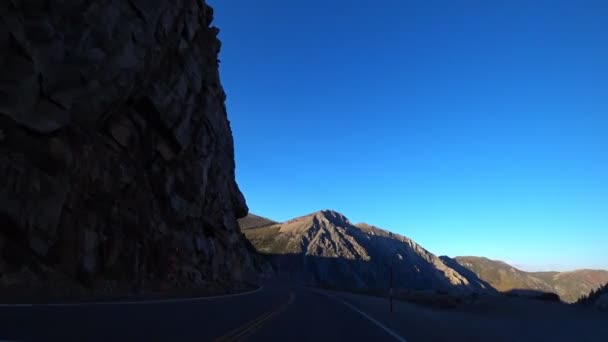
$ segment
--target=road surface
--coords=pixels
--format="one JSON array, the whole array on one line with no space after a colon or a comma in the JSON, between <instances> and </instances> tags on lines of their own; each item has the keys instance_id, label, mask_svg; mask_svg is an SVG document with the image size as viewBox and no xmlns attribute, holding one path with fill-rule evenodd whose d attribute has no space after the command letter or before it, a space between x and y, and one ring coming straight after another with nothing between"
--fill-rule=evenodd
<instances>
[{"instance_id":1,"label":"road surface","mask_svg":"<svg viewBox=\"0 0 608 342\"><path fill-rule=\"evenodd\" d=\"M274 284L263 285L259 291L243 295L208 299L183 300L172 302L83 304L79 305L0 307L0 340L19 341L46 341L50 340L71 341L115 341L119 340L176 341L230 341L237 340L260 341L276 340L285 341L363 340L372 341L398 341L395 337L371 320L339 300L307 288Z\"/></svg>"},{"instance_id":2,"label":"road surface","mask_svg":"<svg viewBox=\"0 0 608 342\"><path fill-rule=\"evenodd\" d=\"M13 307L0 305L0 340L21 341L139 341L327 341L518 341L608 341L608 313L569 305L498 296L484 297L472 303L456 308L445 310L422 307L399 301L394 302L394 312L389 312L388 301L384 298L325 291L284 284L271 283L254 292L235 296L203 299L186 299L178 301L89 304L58 306L33 306Z\"/></svg>"}]
</instances>

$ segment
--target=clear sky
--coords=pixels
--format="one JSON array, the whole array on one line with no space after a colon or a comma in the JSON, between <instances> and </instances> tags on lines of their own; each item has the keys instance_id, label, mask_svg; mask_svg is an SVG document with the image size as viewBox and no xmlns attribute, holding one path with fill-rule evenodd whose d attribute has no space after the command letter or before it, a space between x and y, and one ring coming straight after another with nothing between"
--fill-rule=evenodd
<instances>
[{"instance_id":1,"label":"clear sky","mask_svg":"<svg viewBox=\"0 0 608 342\"><path fill-rule=\"evenodd\" d=\"M608 268L608 1L507 1L257 0L208 0L214 8L222 42L221 71L235 143L238 182L253 213L281 221L322 209L335 209L355 222L364 221L410 237L437 255L477 255L500 259L530 270L543 269Z\"/></svg>"}]
</instances>

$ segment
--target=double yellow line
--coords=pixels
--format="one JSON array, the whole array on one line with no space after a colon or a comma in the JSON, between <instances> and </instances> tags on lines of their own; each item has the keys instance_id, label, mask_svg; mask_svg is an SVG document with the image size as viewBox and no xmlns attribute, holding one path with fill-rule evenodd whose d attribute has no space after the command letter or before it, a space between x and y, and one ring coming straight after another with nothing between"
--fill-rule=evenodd
<instances>
[{"instance_id":1,"label":"double yellow line","mask_svg":"<svg viewBox=\"0 0 608 342\"><path fill-rule=\"evenodd\" d=\"M247 337L267 321L278 315L287 309L288 306L292 304L295 300L295 295L293 291L290 294L289 299L283 304L275 309L263 314L255 319L232 331L221 337L215 339L214 342L229 342L241 340Z\"/></svg>"}]
</instances>

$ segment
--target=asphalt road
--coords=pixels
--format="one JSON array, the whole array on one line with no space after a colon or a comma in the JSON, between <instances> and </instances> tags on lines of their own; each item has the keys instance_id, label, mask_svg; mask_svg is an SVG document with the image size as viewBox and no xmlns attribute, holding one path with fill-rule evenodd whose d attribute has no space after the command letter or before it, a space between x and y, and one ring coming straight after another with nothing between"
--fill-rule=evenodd
<instances>
[{"instance_id":1,"label":"asphalt road","mask_svg":"<svg viewBox=\"0 0 608 342\"><path fill-rule=\"evenodd\" d=\"M333 340L399 341L401 337L384 329L378 321L357 310L356 306L328 293L296 286L273 284L266 284L258 291L244 295L206 299L183 300L172 302L83 304L47 306L40 305L17 307L0 307L0 340L19 341L47 341L51 340L72 341L115 341L119 340L176 341L232 341L236 340L259 341L318 341Z\"/></svg>"},{"instance_id":2,"label":"asphalt road","mask_svg":"<svg viewBox=\"0 0 608 342\"><path fill-rule=\"evenodd\" d=\"M23 341L239 341L403 341L413 342L426 341L552 341L608 341L608 313L566 304L507 298L503 296L483 297L473 303L446 310L417 306L407 302L395 301L394 312L390 312L387 299L383 298L305 288L294 285L271 283L254 292L235 296L158 302L144 302L12 307L0 305L0 340Z\"/></svg>"}]
</instances>

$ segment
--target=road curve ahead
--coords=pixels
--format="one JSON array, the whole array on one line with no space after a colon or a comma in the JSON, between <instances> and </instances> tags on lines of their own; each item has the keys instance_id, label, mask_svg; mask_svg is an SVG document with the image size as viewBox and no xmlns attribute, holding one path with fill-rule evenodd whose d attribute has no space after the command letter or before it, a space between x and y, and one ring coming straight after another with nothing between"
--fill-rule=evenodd
<instances>
[{"instance_id":1,"label":"road curve ahead","mask_svg":"<svg viewBox=\"0 0 608 342\"><path fill-rule=\"evenodd\" d=\"M75 340L82 341L159 340L170 341L267 341L271 340L284 341L364 340L369 341L406 341L380 323L339 299L317 291L295 286L268 284L258 291L238 296L161 302L137 303L133 302L56 306L0 306L0 340L21 341Z\"/></svg>"}]
</instances>

